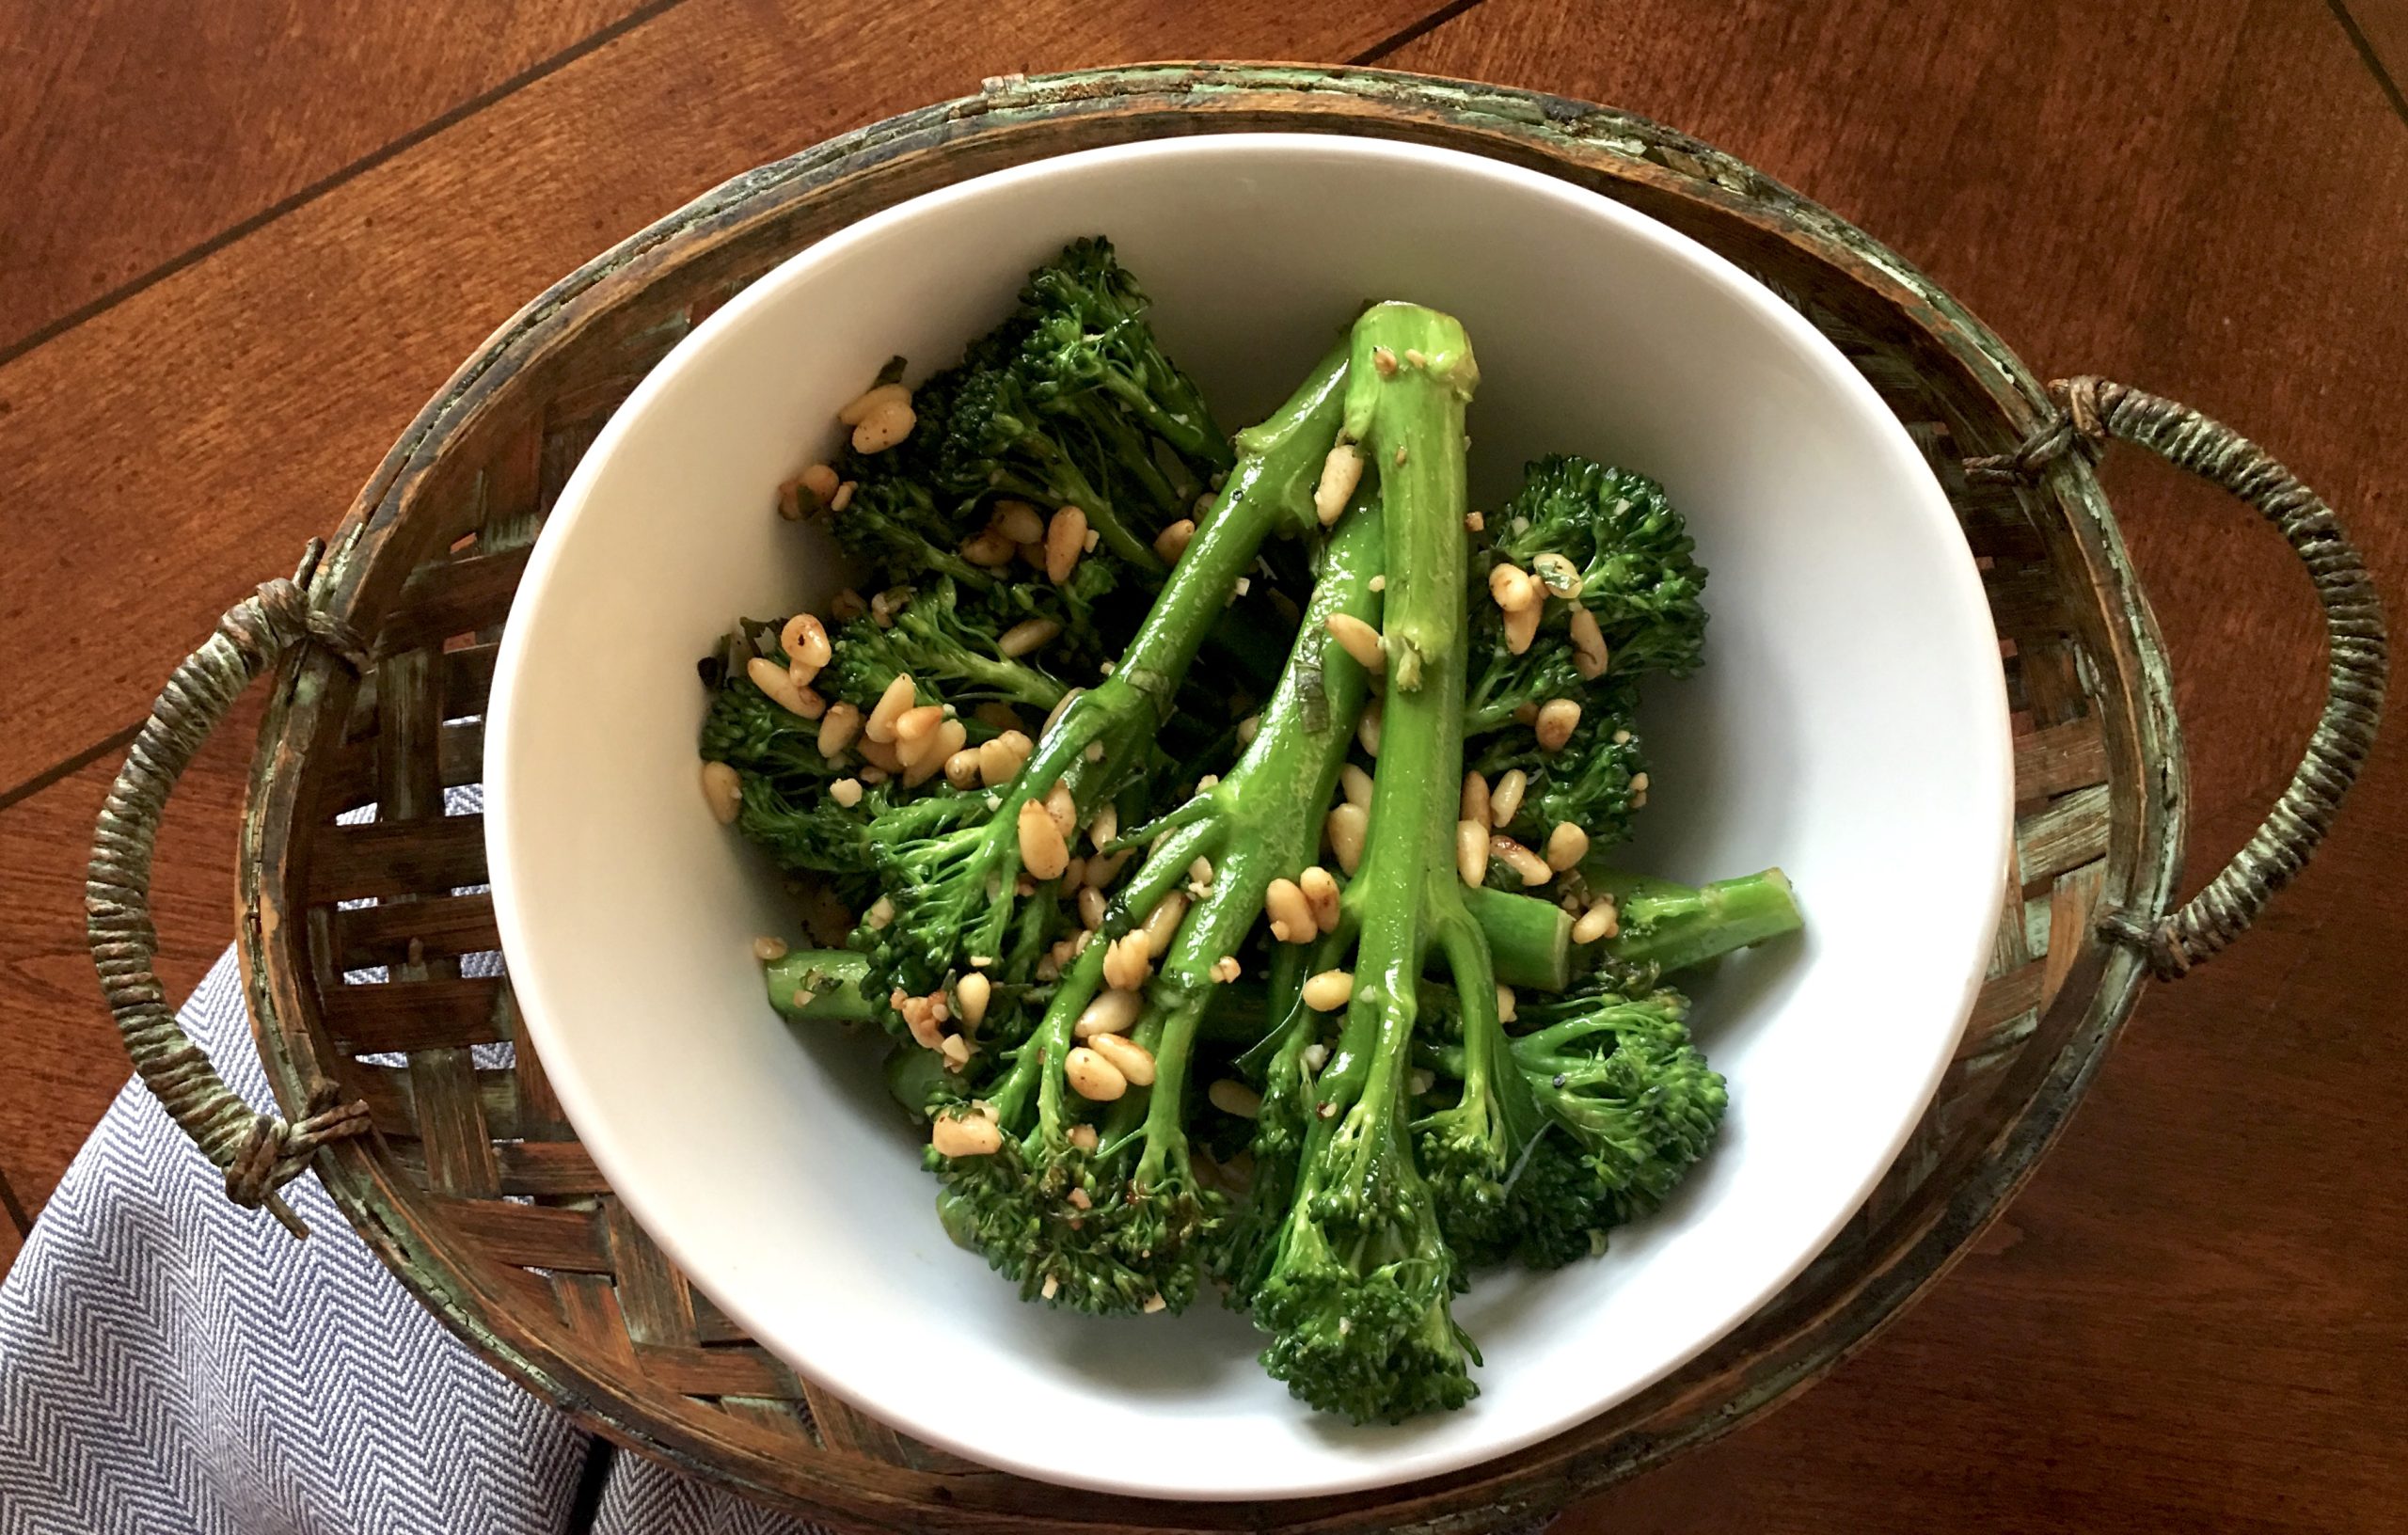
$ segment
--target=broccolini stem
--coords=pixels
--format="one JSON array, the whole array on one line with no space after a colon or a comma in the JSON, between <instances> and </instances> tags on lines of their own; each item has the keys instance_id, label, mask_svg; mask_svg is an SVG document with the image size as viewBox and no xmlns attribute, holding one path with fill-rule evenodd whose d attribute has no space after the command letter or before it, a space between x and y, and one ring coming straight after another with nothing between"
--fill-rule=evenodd
<instances>
[{"instance_id":1,"label":"broccolini stem","mask_svg":"<svg viewBox=\"0 0 2408 1535\"><path fill-rule=\"evenodd\" d=\"M851 950L794 950L764 966L764 981L771 1005L784 1017L792 1021L865 1021L879 1017L879 1010L861 993L860 985L869 970L868 957Z\"/></svg>"},{"instance_id":2,"label":"broccolini stem","mask_svg":"<svg viewBox=\"0 0 2408 1535\"><path fill-rule=\"evenodd\" d=\"M1484 936L1493 957L1495 979L1512 986L1559 992L1570 985L1573 973L1570 915L1551 901L1485 886L1465 889L1463 899Z\"/></svg>"},{"instance_id":3,"label":"broccolini stem","mask_svg":"<svg viewBox=\"0 0 2408 1535\"><path fill-rule=\"evenodd\" d=\"M1799 928L1803 923L1786 875L1777 868L1691 888L1665 879L1625 872L1591 861L1580 871L1591 892L1614 898L1620 929L1616 937L1601 941L1594 948L1623 963L1650 963L1666 975Z\"/></svg>"}]
</instances>

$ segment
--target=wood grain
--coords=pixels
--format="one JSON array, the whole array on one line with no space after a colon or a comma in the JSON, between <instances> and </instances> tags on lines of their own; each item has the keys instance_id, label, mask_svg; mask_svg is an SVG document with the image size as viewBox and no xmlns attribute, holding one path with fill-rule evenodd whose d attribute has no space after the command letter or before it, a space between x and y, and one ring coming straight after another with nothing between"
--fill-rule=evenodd
<instances>
[{"instance_id":1,"label":"wood grain","mask_svg":"<svg viewBox=\"0 0 2408 1535\"><path fill-rule=\"evenodd\" d=\"M0 92L0 185L9 189L9 215L0 222L0 355L87 305L628 16L642 0L534 0L483 8L472 26L448 7L394 5L379 0L261 0L195 6L166 0L107 0L94 5L27 4L0 7L0 54L10 88Z\"/></svg>"},{"instance_id":2,"label":"wood grain","mask_svg":"<svg viewBox=\"0 0 2408 1535\"><path fill-rule=\"evenodd\" d=\"M2408 90L2408 7L2398 0L2328 0L2346 25L2355 29L2371 57L2370 62L2389 86L2395 109L2408 121L2408 100L2403 100L2400 93Z\"/></svg>"},{"instance_id":3,"label":"wood grain","mask_svg":"<svg viewBox=\"0 0 2408 1535\"><path fill-rule=\"evenodd\" d=\"M2327 854L2245 942L2186 982L2151 992L2067 1138L1983 1246L1854 1363L1773 1418L1576 1511L1563 1531L2354 1530L2394 1527L2408 1505L2408 1390L2392 1366L2408 1354L2408 1214L2391 1172L2407 1151L2408 1049L2395 1024L2408 900L2382 877L2408 849L2408 754L2395 736L2372 762ZM2333 19L2318 5L2216 3L2139 13L2062 5L1729 7L1709 17L1670 1L1617 7L1608 26L1586 6L1492 0L1402 52L1400 66L1497 79L1613 102L1677 122L1840 210L1938 277L2046 372L2101 372L2201 405L2271 445L2340 508L2400 613L2408 553L2398 513L2396 359L2408 340L2408 309L2393 279L2408 233L2408 138ZM2171 471L2116 457L2108 483L2173 653L2194 776L2193 883L2243 839L2289 770L2312 715L2321 645L2305 586L2273 534Z\"/></svg>"},{"instance_id":4,"label":"wood grain","mask_svg":"<svg viewBox=\"0 0 2408 1535\"><path fill-rule=\"evenodd\" d=\"M9 486L11 536L43 555L0 566L0 647L14 659L0 694L12 728L0 740L0 792L135 720L166 670L236 594L289 564L304 538L326 530L409 419L468 351L516 307L590 255L735 173L895 111L974 89L984 74L1213 53L1348 57L1421 17L1423 0L1370 0L1326 10L1259 0L1154 0L1101 8L1051 0L993 11L941 0L903 0L878 8L872 26L853 8L741 0L690 0L1 368L0 483ZM40 593L77 592L80 624L54 625Z\"/></svg>"}]
</instances>

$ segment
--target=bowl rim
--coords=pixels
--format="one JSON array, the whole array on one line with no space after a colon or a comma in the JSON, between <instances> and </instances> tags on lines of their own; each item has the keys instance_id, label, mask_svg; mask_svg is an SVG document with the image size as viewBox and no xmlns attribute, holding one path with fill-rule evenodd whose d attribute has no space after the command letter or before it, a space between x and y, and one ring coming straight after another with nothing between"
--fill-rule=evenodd
<instances>
[{"instance_id":1,"label":"bowl rim","mask_svg":"<svg viewBox=\"0 0 2408 1535\"><path fill-rule=\"evenodd\" d=\"M642 1157L615 1143L609 1121L544 995L525 910L515 894L522 852L509 809L515 796L514 696L538 609L570 535L613 453L655 398L674 388L686 368L760 309L878 232L956 202L1098 162L1250 152L1333 154L1439 166L1573 205L1676 257L1787 340L1893 450L1924 515L1963 544L1955 510L1902 424L1831 341L1765 285L1710 247L1636 209L1542 172L1454 149L1387 139L1307 133L1241 132L1117 144L1051 156L968 177L897 202L837 230L779 262L704 321L652 368L596 435L561 493L515 592L496 662L486 740L486 837L495 914L524 1021L565 1113L603 1176L666 1254L737 1322L794 1368L871 1416L958 1454L1038 1481L1122 1495L1216 1502L1345 1495L1451 1473L1513 1454L1599 1416L1696 1359L1795 1279L1861 1208L1923 1118L1983 986L1996 907L1986 901L1969 940L1955 1017L1878 1156L1871 1159L1814 1237L1687 1346L1610 1393L1486 1442L1392 1462L1366 1455L1362 1469L1305 1483L1273 1480L1172 1490L1104 1474L1079 1475L961 1439L915 1416L909 1395L886 1390L882 1378L832 1374L784 1322L720 1291L685 1242L669 1202L649 1200ZM2013 752L2004 673L1987 660L1972 675L1996 706L1977 712L1990 736L1981 797L1992 804L1991 863L1979 889L2003 888L2014 848ZM1951 602L1996 641L1988 602L1967 547Z\"/></svg>"}]
</instances>

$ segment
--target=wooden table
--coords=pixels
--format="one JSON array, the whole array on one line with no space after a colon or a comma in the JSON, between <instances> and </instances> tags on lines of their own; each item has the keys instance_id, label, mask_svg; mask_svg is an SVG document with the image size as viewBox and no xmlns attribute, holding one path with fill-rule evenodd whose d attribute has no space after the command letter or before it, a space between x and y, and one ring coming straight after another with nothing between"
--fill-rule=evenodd
<instances>
[{"instance_id":1,"label":"wooden table","mask_svg":"<svg viewBox=\"0 0 2408 1535\"><path fill-rule=\"evenodd\" d=\"M521 4L117 0L0 10L0 498L11 546L0 590L0 1040L12 1072L0 1113L0 1266L126 1072L84 957L77 886L93 812L155 685L227 604L332 524L390 440L462 355L550 277L732 173L992 74L1170 56L1347 60L1524 85L1618 103L1693 131L1837 209L1929 270L2046 372L2102 372L2194 403L2270 444L2347 516L2399 613L2408 580L2400 470L2408 432L2408 12L2398 0L2200 0L2142 8L2048 0L1700 4L1695 0L1357 0L1331 8L1259 0L521 0ZM2247 942L2192 979L2149 994L2066 1139L2004 1219L1933 1296L1796 1406L1577 1511L1567 1530L2365 1530L2408 1527L2408 1052L2398 1019L2407 911L2408 757L2399 731L2379 751L2327 853ZM2108 480L2172 650L2192 754L2194 870L2236 847L2285 779L2313 712L2320 641L2305 588L2271 531L2167 472L2118 456ZM226 943L233 815L248 748L238 730L213 746L181 797L162 850L158 900L170 985L187 987Z\"/></svg>"}]
</instances>

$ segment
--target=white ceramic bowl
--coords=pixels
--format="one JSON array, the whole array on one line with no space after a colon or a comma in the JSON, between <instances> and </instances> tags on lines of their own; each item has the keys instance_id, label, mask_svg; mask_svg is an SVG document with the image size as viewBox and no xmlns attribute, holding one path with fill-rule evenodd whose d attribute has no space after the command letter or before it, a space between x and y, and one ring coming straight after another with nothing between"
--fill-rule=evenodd
<instances>
[{"instance_id":1,"label":"white ceramic bowl","mask_svg":"<svg viewBox=\"0 0 2408 1535\"><path fill-rule=\"evenodd\" d=\"M499 663L486 755L491 865L505 951L528 1028L580 1137L642 1224L724 1310L800 1371L894 1426L982 1462L1040 1479L1138 1495L1235 1500L1333 1493L1445 1472L1513 1450L1595 1414L1694 1356L1792 1278L1859 1205L1923 1110L1975 995L1995 918L2011 827L2008 722L1995 637L1972 560L1941 493L1903 430L1835 350L1773 295L1704 247L1609 200L1494 161L1399 143L1310 135L1210 135L1084 152L982 177L896 207L803 251L722 308L647 378L596 440L558 503L517 594ZM1647 700L1655 781L1639 862L1689 878L1782 865L1801 892L1809 935L1737 957L1700 991L1698 1036L1732 1084L1725 1132L1666 1211L1618 1235L1608 1256L1551 1274L1486 1276L1456 1311L1486 1353L1470 1408L1393 1429L1318 1421L1257 1368L1251 1325L1206 1301L1185 1316L1097 1321L1032 1306L939 1230L917 1146L879 1087L866 1040L789 1033L763 1003L751 938L794 928L775 877L707 813L696 786L697 660L737 615L777 615L825 597L837 583L827 546L770 512L774 485L835 445L832 412L896 352L923 377L1004 313L1023 274L1074 235L1106 233L1154 296L1158 331L1234 428L1277 401L1367 296L1412 298L1451 310L1469 327L1484 377L1472 417L1475 504L1496 505L1532 454L1575 450L1657 476L1687 515L1711 572L1709 665Z\"/></svg>"}]
</instances>

